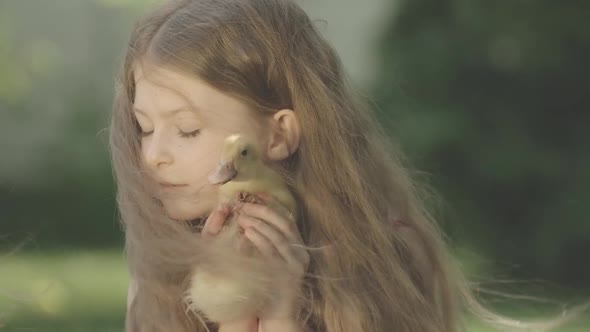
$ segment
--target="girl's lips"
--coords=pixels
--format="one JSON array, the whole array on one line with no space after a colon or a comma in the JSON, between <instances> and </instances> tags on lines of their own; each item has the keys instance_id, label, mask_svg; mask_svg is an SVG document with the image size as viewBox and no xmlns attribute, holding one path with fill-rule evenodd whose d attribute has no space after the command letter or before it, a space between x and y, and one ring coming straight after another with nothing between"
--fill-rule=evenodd
<instances>
[{"instance_id":1,"label":"girl's lips","mask_svg":"<svg viewBox=\"0 0 590 332\"><path fill-rule=\"evenodd\" d=\"M178 187L187 186L187 184L176 184L165 182L159 182L160 185L166 187Z\"/></svg>"},{"instance_id":2,"label":"girl's lips","mask_svg":"<svg viewBox=\"0 0 590 332\"><path fill-rule=\"evenodd\" d=\"M182 188L187 186L189 185L183 184L174 184L160 183L160 186L164 189L173 189Z\"/></svg>"}]
</instances>

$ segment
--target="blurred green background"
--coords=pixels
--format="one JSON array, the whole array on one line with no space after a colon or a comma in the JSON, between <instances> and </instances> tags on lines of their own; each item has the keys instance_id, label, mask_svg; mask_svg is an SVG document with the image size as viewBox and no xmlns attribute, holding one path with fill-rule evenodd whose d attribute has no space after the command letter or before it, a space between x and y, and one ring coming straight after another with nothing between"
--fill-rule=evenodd
<instances>
[{"instance_id":1,"label":"blurred green background","mask_svg":"<svg viewBox=\"0 0 590 332\"><path fill-rule=\"evenodd\" d=\"M590 1L559 2L546 0L490 1L399 0L395 1L309 0L300 2L313 19L325 19L317 22L319 29L338 50L356 85L373 99L393 137L399 140L422 179L438 190L443 201L434 205L453 251L470 278L486 288L542 300L497 297L481 293L482 300L500 312L522 318L538 317L544 313L558 313L563 305L590 296L590 225L584 209L590 204L590 19ZM123 240L114 204L114 187L108 156L108 128L115 71L133 21L156 0L5 0L0 2L0 275L0 319L6 331L122 331L128 275L122 250ZM586 315L562 331L590 331L590 317ZM474 321L469 331L489 331Z\"/></svg>"}]
</instances>

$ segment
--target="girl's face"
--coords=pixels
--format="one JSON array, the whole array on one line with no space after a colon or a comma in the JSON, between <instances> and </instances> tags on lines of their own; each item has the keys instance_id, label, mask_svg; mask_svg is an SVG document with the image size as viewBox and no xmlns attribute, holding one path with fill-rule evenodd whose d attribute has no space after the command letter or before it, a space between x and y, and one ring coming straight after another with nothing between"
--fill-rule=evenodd
<instances>
[{"instance_id":1,"label":"girl's face","mask_svg":"<svg viewBox=\"0 0 590 332\"><path fill-rule=\"evenodd\" d=\"M135 89L134 113L142 131L142 138L141 142L143 162L149 176L158 182L160 191L159 197L168 215L173 219L186 220L207 216L217 204L217 185L209 184L207 178L219 162L223 141L228 135L239 133L252 137L262 147L264 140L264 125L252 115L251 111L244 103L217 90L198 78L180 74L165 68L157 68L149 73L157 75L157 84L143 76L142 66L135 66Z\"/></svg>"}]
</instances>

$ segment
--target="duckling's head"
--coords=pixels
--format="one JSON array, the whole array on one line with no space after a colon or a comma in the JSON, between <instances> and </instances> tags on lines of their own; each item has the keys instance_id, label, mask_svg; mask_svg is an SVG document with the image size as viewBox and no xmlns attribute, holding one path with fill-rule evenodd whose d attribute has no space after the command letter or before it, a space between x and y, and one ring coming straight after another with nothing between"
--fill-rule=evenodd
<instances>
[{"instance_id":1,"label":"duckling's head","mask_svg":"<svg viewBox=\"0 0 590 332\"><path fill-rule=\"evenodd\" d=\"M242 135L236 134L227 137L225 140L222 148L221 159L215 170L210 174L208 179L211 184L223 184L234 179L236 176L245 177L249 175L253 175L252 172L256 169L258 162L258 151L254 142Z\"/></svg>"}]
</instances>

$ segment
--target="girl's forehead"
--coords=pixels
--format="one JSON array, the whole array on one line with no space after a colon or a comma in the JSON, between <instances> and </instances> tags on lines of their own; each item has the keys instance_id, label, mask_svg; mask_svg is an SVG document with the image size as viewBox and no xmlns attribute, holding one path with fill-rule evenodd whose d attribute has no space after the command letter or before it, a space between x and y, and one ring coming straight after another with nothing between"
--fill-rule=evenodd
<instances>
[{"instance_id":1,"label":"girl's forehead","mask_svg":"<svg viewBox=\"0 0 590 332\"><path fill-rule=\"evenodd\" d=\"M197 114L205 118L209 118L221 115L234 114L248 114L248 106L240 100L220 91L195 75L182 74L177 70L164 67L138 65L134 67L135 91L134 108L143 110L157 112L188 107L195 110Z\"/></svg>"},{"instance_id":2,"label":"girl's forehead","mask_svg":"<svg viewBox=\"0 0 590 332\"><path fill-rule=\"evenodd\" d=\"M134 75L136 90L136 99L151 96L173 100L176 99L184 100L186 102L200 99L204 100L203 96L211 94L215 92L204 82L195 76L191 77L163 67L154 67L136 66L134 70Z\"/></svg>"}]
</instances>

